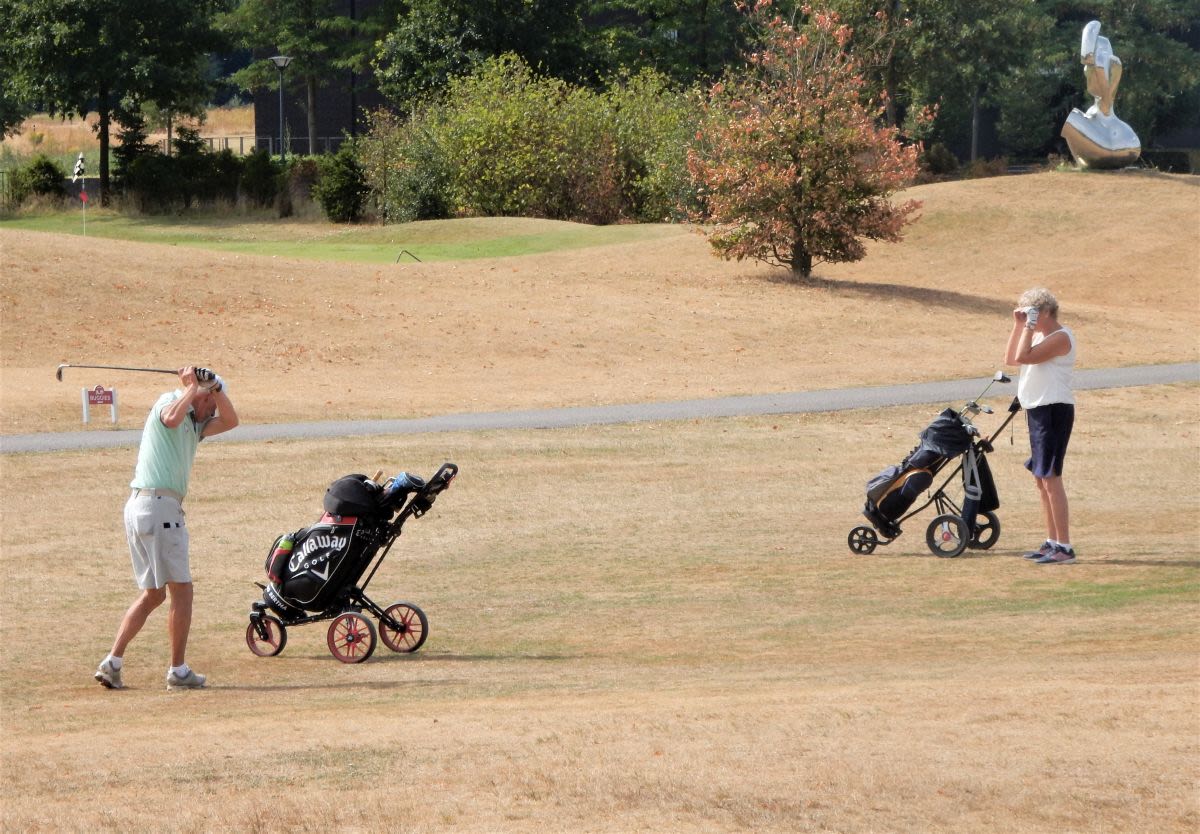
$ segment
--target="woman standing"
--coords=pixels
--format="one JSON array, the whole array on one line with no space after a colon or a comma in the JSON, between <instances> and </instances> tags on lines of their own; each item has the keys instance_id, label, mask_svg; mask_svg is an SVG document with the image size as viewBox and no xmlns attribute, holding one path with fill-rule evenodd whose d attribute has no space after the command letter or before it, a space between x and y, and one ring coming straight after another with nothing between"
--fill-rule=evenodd
<instances>
[{"instance_id":1,"label":"woman standing","mask_svg":"<svg viewBox=\"0 0 1200 834\"><path fill-rule=\"evenodd\" d=\"M1006 365L1020 365L1018 396L1021 405L1026 411L1032 457L1025 464L1035 478L1047 531L1046 541L1036 550L1023 555L1040 564L1068 564L1077 561L1070 539L1068 501L1062 479L1064 461L1074 422L1073 372L1076 358L1075 340L1072 332L1058 322L1059 305L1053 294L1045 288L1034 288L1023 293L1013 314L1013 328L1008 340L1005 357Z\"/></svg>"}]
</instances>

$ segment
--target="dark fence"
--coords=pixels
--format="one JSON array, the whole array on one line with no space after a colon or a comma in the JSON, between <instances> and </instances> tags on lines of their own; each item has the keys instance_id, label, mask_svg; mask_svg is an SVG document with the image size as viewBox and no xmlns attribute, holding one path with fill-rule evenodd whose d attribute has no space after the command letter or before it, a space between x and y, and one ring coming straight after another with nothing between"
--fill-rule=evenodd
<instances>
[{"instance_id":1,"label":"dark fence","mask_svg":"<svg viewBox=\"0 0 1200 834\"><path fill-rule=\"evenodd\" d=\"M217 152L228 149L238 155L245 155L261 148L273 155L278 155L283 145L278 137L247 135L235 135L231 136L219 136L201 137L212 151ZM337 151L345 140L344 136L316 137L315 151L309 148L308 136L291 136L285 145L288 155L313 155L333 153ZM167 149L166 140L158 142L160 150L165 153Z\"/></svg>"}]
</instances>

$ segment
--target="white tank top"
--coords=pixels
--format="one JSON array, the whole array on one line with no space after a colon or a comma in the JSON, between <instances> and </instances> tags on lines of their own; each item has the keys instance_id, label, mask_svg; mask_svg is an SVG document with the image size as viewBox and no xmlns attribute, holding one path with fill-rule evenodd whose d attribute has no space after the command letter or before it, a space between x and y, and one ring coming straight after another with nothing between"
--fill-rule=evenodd
<instances>
[{"instance_id":1,"label":"white tank top","mask_svg":"<svg viewBox=\"0 0 1200 834\"><path fill-rule=\"evenodd\" d=\"M1021 406L1027 410L1035 407L1057 403L1074 404L1073 388L1073 373L1076 356L1076 346L1072 332L1065 326L1046 336L1035 334L1031 344L1035 346L1059 332L1065 333L1070 343L1070 350L1065 354L1041 363L1021 365L1018 385L1018 396Z\"/></svg>"}]
</instances>

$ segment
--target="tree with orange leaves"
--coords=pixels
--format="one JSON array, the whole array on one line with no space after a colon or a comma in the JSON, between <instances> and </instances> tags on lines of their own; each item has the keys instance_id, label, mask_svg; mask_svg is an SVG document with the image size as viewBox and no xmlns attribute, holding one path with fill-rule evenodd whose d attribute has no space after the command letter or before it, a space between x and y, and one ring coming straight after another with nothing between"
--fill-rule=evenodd
<instances>
[{"instance_id":1,"label":"tree with orange leaves","mask_svg":"<svg viewBox=\"0 0 1200 834\"><path fill-rule=\"evenodd\" d=\"M809 278L814 264L855 261L865 257L864 240L898 241L920 203L914 200L893 204L889 196L910 183L917 172L918 147L903 144L895 128L881 125L882 102L865 103L866 88L861 61L849 47L851 32L835 13L801 8L803 23L793 24L772 13L770 0L759 0L748 10L763 30L761 48L748 55L745 66L711 87L705 102L705 117L687 162L704 207L695 218L710 225L707 238L718 254L727 259L751 258L790 268L798 277Z\"/></svg>"}]
</instances>

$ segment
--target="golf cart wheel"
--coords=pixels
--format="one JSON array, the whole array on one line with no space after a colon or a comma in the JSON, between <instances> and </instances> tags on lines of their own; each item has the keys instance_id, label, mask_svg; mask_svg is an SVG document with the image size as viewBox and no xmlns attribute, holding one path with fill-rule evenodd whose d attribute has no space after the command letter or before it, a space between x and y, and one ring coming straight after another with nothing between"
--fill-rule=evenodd
<instances>
[{"instance_id":1,"label":"golf cart wheel","mask_svg":"<svg viewBox=\"0 0 1200 834\"><path fill-rule=\"evenodd\" d=\"M856 554L865 555L869 555L875 550L878 543L878 536L874 530L865 526L857 526L850 533L848 537L848 544L851 551Z\"/></svg>"},{"instance_id":2,"label":"golf cart wheel","mask_svg":"<svg viewBox=\"0 0 1200 834\"><path fill-rule=\"evenodd\" d=\"M417 651L425 642L428 631L428 621L424 612L418 607L410 603L398 602L389 606L384 612L385 616L380 620L379 634L385 646L394 652L409 653ZM393 622L398 628L390 627L389 621Z\"/></svg>"},{"instance_id":3,"label":"golf cart wheel","mask_svg":"<svg viewBox=\"0 0 1200 834\"><path fill-rule=\"evenodd\" d=\"M376 628L370 619L355 611L347 611L337 616L331 623L327 632L327 645L332 655L343 664L360 663L368 659L374 651L377 640Z\"/></svg>"},{"instance_id":4,"label":"golf cart wheel","mask_svg":"<svg viewBox=\"0 0 1200 834\"><path fill-rule=\"evenodd\" d=\"M263 615L256 624L252 619L246 630L246 642L251 652L255 655L261 657L272 657L281 653L286 645L287 639L286 628L277 617L270 615Z\"/></svg>"},{"instance_id":5,"label":"golf cart wheel","mask_svg":"<svg viewBox=\"0 0 1200 834\"><path fill-rule=\"evenodd\" d=\"M979 524L974 536L968 546L973 549L988 550L998 541L1001 529L998 517L993 512L987 512L982 514L985 520Z\"/></svg>"},{"instance_id":6,"label":"golf cart wheel","mask_svg":"<svg viewBox=\"0 0 1200 834\"><path fill-rule=\"evenodd\" d=\"M960 517L952 514L944 514L936 517L932 520L927 530L927 544L932 553L937 556L947 558L958 557L965 549L969 540L966 534L966 525Z\"/></svg>"}]
</instances>

